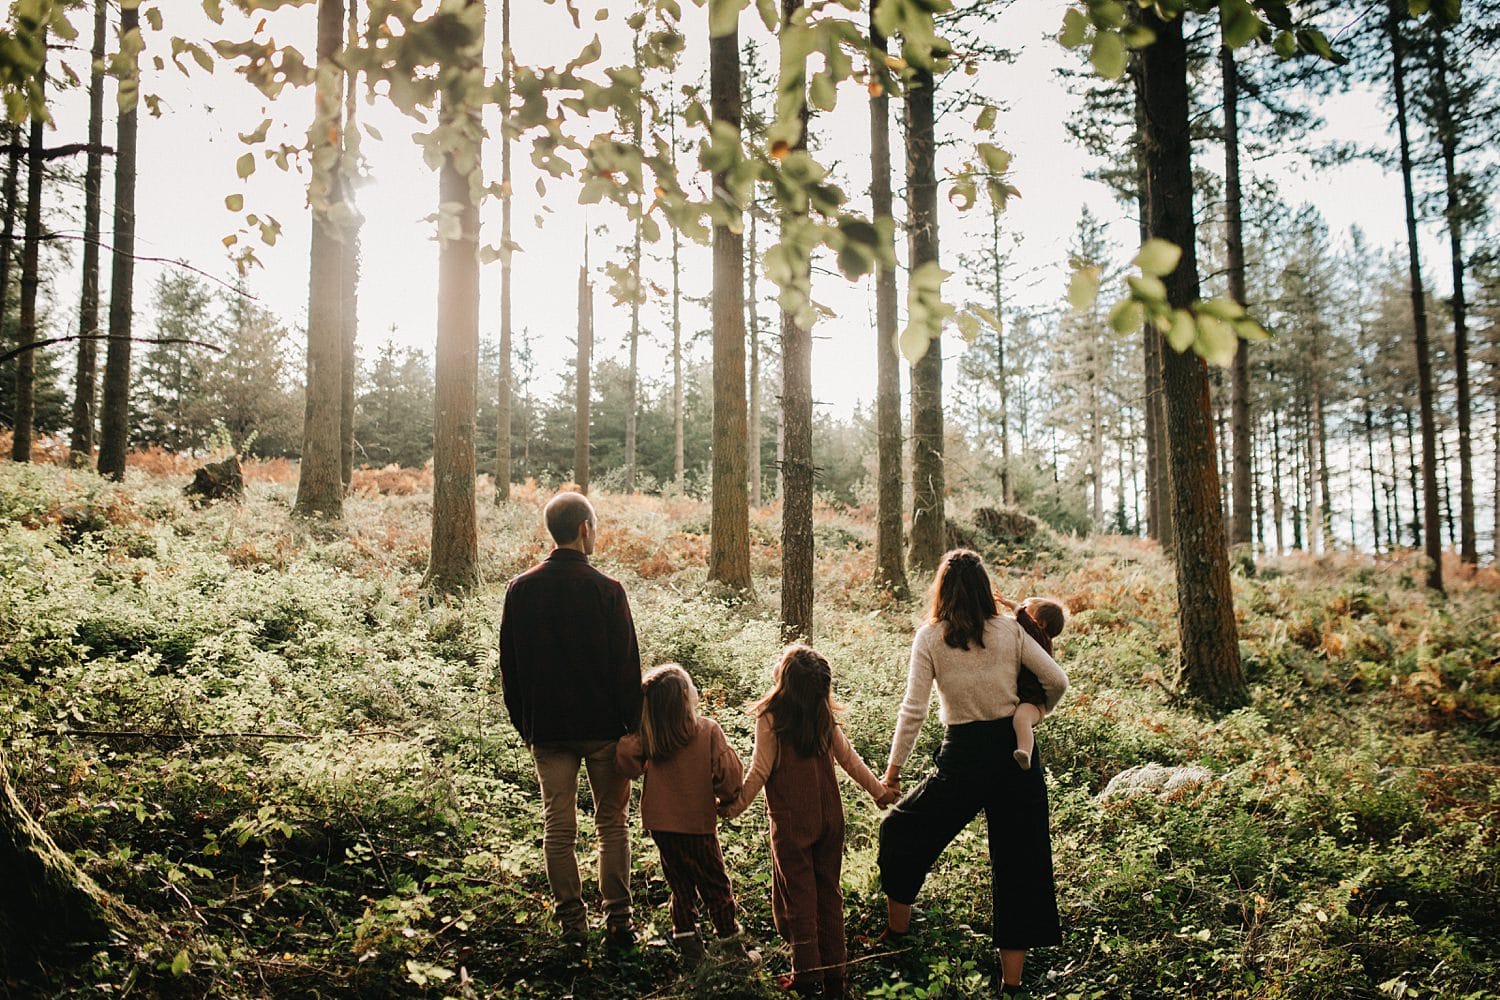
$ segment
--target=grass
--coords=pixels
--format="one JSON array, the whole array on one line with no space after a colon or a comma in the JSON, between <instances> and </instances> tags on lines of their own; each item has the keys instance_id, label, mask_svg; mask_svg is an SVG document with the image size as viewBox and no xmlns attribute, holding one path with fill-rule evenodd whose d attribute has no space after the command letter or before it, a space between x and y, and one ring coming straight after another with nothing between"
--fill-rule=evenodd
<instances>
[{"instance_id":1,"label":"grass","mask_svg":"<svg viewBox=\"0 0 1500 1000\"><path fill-rule=\"evenodd\" d=\"M0 463L0 737L19 793L61 845L107 889L151 914L160 928L151 941L61 959L9 993L96 996L770 996L770 977L683 976L668 945L667 890L652 845L635 830L635 886L644 945L625 958L565 951L548 923L534 772L497 699L495 639L503 583L547 551L539 525L544 493L528 485L504 508L480 494L483 585L465 604L428 603L417 589L426 558L430 498L420 475L367 475L338 526L293 520L288 469L252 466L245 503L194 508L181 497L182 469L134 470L124 486L64 468ZM1215 718L1172 696L1175 597L1170 566L1146 543L1110 537L1078 541L1044 535L1023 551L990 547L1004 594L1055 593L1076 612L1057 648L1074 690L1038 733L1048 770L1064 944L1032 955L1026 981L1036 997L1486 997L1500 991L1500 935L1494 920L1500 817L1500 577L1457 571L1446 599L1422 590L1413 556L1274 559L1234 584L1252 706ZM742 706L763 691L777 654L778 511L768 506L751 515L755 598L726 604L705 587L708 509L697 500L600 495L600 566L627 585L646 662L682 661L743 757L753 733ZM913 949L892 957L871 944L883 906L874 865L879 812L846 783L845 893L856 985L869 997L987 996L989 887L982 825L963 832L926 883ZM918 609L875 592L871 511L818 508L817 627L856 748L877 768L883 763ZM785 971L788 958L770 922L767 824L759 807L720 833L747 927L768 951L768 973ZM1097 794L1121 769L1149 762L1205 765L1215 780L1177 796L1101 800ZM934 718L917 749L920 761L940 736Z\"/></svg>"}]
</instances>

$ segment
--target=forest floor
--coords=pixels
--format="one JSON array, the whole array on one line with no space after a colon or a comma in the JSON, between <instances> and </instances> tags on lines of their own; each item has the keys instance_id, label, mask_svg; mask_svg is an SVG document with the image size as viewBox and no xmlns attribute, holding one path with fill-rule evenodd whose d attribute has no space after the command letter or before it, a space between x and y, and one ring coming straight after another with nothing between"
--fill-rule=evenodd
<instances>
[{"instance_id":1,"label":"forest floor","mask_svg":"<svg viewBox=\"0 0 1500 1000\"><path fill-rule=\"evenodd\" d=\"M534 770L497 697L496 632L505 581L546 553L535 486L498 508L481 492L483 587L464 604L430 604L418 590L429 539L430 483L417 473L363 473L341 526L294 521L287 466L252 466L246 500L196 508L182 496L183 474L133 471L124 486L58 467L0 464L0 736L18 794L51 834L106 889L151 915L151 940L88 950L0 988L3 995L577 997L770 996L789 959L770 922L767 823L759 805L720 833L746 925L767 953L766 972L752 980L709 971L685 978L670 946L665 887L653 845L632 827L641 948L622 957L565 950L549 921ZM953 519L985 553L1006 596L1061 595L1076 612L1057 649L1074 689L1038 733L1049 782L1064 943L1029 956L1026 982L1031 997L1490 997L1500 994L1500 575L1451 571L1447 598L1422 590L1413 556L1272 559L1233 580L1252 705L1215 717L1172 695L1175 596L1170 565L1152 544L1118 538L1062 539L1042 530L1023 546L991 538L975 524L973 500L956 499ZM645 662L681 661L744 758L754 730L742 707L765 689L777 652L778 508L751 514L755 599L729 604L705 586L708 507L698 500L601 495L598 564L628 588ZM982 819L959 836L924 887L911 947L894 955L871 941L884 919L874 860L880 812L849 782L844 880L855 984L867 998L990 996L989 889ZM817 513L817 644L830 657L852 742L877 769L883 764L919 609L875 592L872 511L821 506ZM1202 766L1213 778L1169 795L1100 798L1113 775L1146 763ZM931 718L915 760L930 754L941 732ZM580 856L591 867L588 821Z\"/></svg>"}]
</instances>

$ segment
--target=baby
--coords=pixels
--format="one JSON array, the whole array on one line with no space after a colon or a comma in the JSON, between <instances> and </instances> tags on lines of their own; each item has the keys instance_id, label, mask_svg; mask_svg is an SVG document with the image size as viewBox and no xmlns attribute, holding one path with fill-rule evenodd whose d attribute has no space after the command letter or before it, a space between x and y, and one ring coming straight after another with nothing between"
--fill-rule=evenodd
<instances>
[{"instance_id":1,"label":"baby","mask_svg":"<svg viewBox=\"0 0 1500 1000\"><path fill-rule=\"evenodd\" d=\"M1034 745L1034 727L1045 715L1045 693L1040 682L1032 672L1020 665L1017 680L1017 689L1020 703L1013 717L1017 748L1012 755L1022 770L1030 770ZM1048 598L1031 597L1015 606L1016 619L1024 631L1034 639L1048 655L1052 655L1052 640L1062 632L1067 619L1067 612L1059 601Z\"/></svg>"}]
</instances>

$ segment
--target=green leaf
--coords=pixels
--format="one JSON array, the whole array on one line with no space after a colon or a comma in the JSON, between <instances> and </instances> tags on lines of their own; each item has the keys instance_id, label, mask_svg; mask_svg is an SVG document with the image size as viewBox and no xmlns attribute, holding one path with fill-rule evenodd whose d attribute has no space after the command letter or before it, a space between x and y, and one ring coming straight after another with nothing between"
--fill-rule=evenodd
<instances>
[{"instance_id":1,"label":"green leaf","mask_svg":"<svg viewBox=\"0 0 1500 1000\"><path fill-rule=\"evenodd\" d=\"M1170 324L1165 334L1168 345L1174 350L1180 353L1193 345L1197 337L1197 326L1191 313L1184 309L1177 309L1173 311Z\"/></svg>"},{"instance_id":2,"label":"green leaf","mask_svg":"<svg viewBox=\"0 0 1500 1000\"><path fill-rule=\"evenodd\" d=\"M1141 328L1144 322L1145 311L1143 306L1132 298L1125 298L1116 303L1109 314L1108 321L1112 329L1117 333L1122 335L1130 333Z\"/></svg>"},{"instance_id":3,"label":"green leaf","mask_svg":"<svg viewBox=\"0 0 1500 1000\"><path fill-rule=\"evenodd\" d=\"M240 179L248 178L255 170L256 166L253 154L249 152L246 152L236 160L236 170Z\"/></svg>"},{"instance_id":4,"label":"green leaf","mask_svg":"<svg viewBox=\"0 0 1500 1000\"><path fill-rule=\"evenodd\" d=\"M978 151L986 166L992 173L1003 174L1008 170L1011 160L1011 154L998 146L987 142L980 142L977 147Z\"/></svg>"},{"instance_id":5,"label":"green leaf","mask_svg":"<svg viewBox=\"0 0 1500 1000\"><path fill-rule=\"evenodd\" d=\"M991 131L995 128L997 116L997 107L990 105L986 105L981 111L975 122L975 129L979 131Z\"/></svg>"},{"instance_id":6,"label":"green leaf","mask_svg":"<svg viewBox=\"0 0 1500 1000\"><path fill-rule=\"evenodd\" d=\"M1145 274L1160 277L1170 274L1177 267L1182 255L1181 248L1167 240L1153 237L1143 245L1132 263Z\"/></svg>"},{"instance_id":7,"label":"green leaf","mask_svg":"<svg viewBox=\"0 0 1500 1000\"><path fill-rule=\"evenodd\" d=\"M1225 44L1232 49L1238 48L1259 37L1263 27L1262 23L1256 13L1247 0L1221 0L1220 7L1221 27Z\"/></svg>"},{"instance_id":8,"label":"green leaf","mask_svg":"<svg viewBox=\"0 0 1500 1000\"><path fill-rule=\"evenodd\" d=\"M779 21L779 12L775 0L756 0L757 10L768 32L776 32Z\"/></svg>"},{"instance_id":9,"label":"green leaf","mask_svg":"<svg viewBox=\"0 0 1500 1000\"><path fill-rule=\"evenodd\" d=\"M176 953L172 961L170 969L174 976L182 976L190 970L191 966L191 962L189 954L186 948L185 948Z\"/></svg>"},{"instance_id":10,"label":"green leaf","mask_svg":"<svg viewBox=\"0 0 1500 1000\"><path fill-rule=\"evenodd\" d=\"M924 331L908 326L899 336L898 347L901 354L910 364L915 365L924 357L930 347L930 339Z\"/></svg>"},{"instance_id":11,"label":"green leaf","mask_svg":"<svg viewBox=\"0 0 1500 1000\"><path fill-rule=\"evenodd\" d=\"M1409 0L1408 7L1408 12L1412 18L1419 18L1426 14L1430 8L1431 4L1431 0Z\"/></svg>"},{"instance_id":12,"label":"green leaf","mask_svg":"<svg viewBox=\"0 0 1500 1000\"><path fill-rule=\"evenodd\" d=\"M1281 31L1276 34L1273 43L1273 49L1280 58L1287 59L1292 58L1297 52L1297 40L1290 31Z\"/></svg>"},{"instance_id":13,"label":"green leaf","mask_svg":"<svg viewBox=\"0 0 1500 1000\"><path fill-rule=\"evenodd\" d=\"M1139 299L1149 302L1165 302L1167 298L1167 290L1160 278L1149 274L1129 275L1126 279L1127 284Z\"/></svg>"},{"instance_id":14,"label":"green leaf","mask_svg":"<svg viewBox=\"0 0 1500 1000\"><path fill-rule=\"evenodd\" d=\"M144 11L144 16L153 31L160 32L162 29L162 16L159 8L153 7Z\"/></svg>"},{"instance_id":15,"label":"green leaf","mask_svg":"<svg viewBox=\"0 0 1500 1000\"><path fill-rule=\"evenodd\" d=\"M244 196L238 192L225 197L225 205L228 211L236 213L242 211L244 203Z\"/></svg>"},{"instance_id":16,"label":"green leaf","mask_svg":"<svg viewBox=\"0 0 1500 1000\"><path fill-rule=\"evenodd\" d=\"M1259 322L1245 315L1232 321L1236 334L1240 339L1248 341L1265 341L1271 339L1271 333L1262 326Z\"/></svg>"},{"instance_id":17,"label":"green leaf","mask_svg":"<svg viewBox=\"0 0 1500 1000\"><path fill-rule=\"evenodd\" d=\"M821 72L814 75L811 79L809 87L809 98L812 105L820 110L825 112L833 110L836 102L836 87L831 75L825 72Z\"/></svg>"},{"instance_id":18,"label":"green leaf","mask_svg":"<svg viewBox=\"0 0 1500 1000\"><path fill-rule=\"evenodd\" d=\"M1090 55L1090 60L1096 72L1106 79L1117 80L1124 76L1127 65L1127 49L1119 32L1101 30L1096 34Z\"/></svg>"},{"instance_id":19,"label":"green leaf","mask_svg":"<svg viewBox=\"0 0 1500 1000\"><path fill-rule=\"evenodd\" d=\"M1071 49L1082 45L1086 40L1089 24L1087 19L1082 12L1075 8L1070 7L1064 14L1063 25L1059 35L1059 41L1063 46Z\"/></svg>"},{"instance_id":20,"label":"green leaf","mask_svg":"<svg viewBox=\"0 0 1500 1000\"><path fill-rule=\"evenodd\" d=\"M1233 321L1245 315L1245 308L1230 298L1216 297L1198 303L1197 310L1200 314L1205 313L1225 321Z\"/></svg>"},{"instance_id":21,"label":"green leaf","mask_svg":"<svg viewBox=\"0 0 1500 1000\"><path fill-rule=\"evenodd\" d=\"M1147 47L1155 42L1156 38L1155 32L1146 26L1139 24L1131 24L1122 30L1122 38L1129 49L1136 50Z\"/></svg>"},{"instance_id":22,"label":"green leaf","mask_svg":"<svg viewBox=\"0 0 1500 1000\"><path fill-rule=\"evenodd\" d=\"M1212 364L1226 368L1232 365L1238 349L1239 341L1232 326L1209 314L1200 314L1197 318L1198 334L1193 344L1195 352Z\"/></svg>"},{"instance_id":23,"label":"green leaf","mask_svg":"<svg viewBox=\"0 0 1500 1000\"><path fill-rule=\"evenodd\" d=\"M1067 295L1069 302L1073 309L1082 312L1092 307L1097 297L1100 280L1100 269L1094 265L1075 269L1070 279Z\"/></svg>"}]
</instances>

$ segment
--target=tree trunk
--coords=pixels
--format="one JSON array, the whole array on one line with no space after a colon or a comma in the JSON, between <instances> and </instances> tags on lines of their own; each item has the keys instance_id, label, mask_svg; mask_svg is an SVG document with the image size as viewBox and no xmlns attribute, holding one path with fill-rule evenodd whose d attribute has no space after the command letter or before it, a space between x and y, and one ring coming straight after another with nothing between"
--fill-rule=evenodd
<instances>
[{"instance_id":1,"label":"tree trunk","mask_svg":"<svg viewBox=\"0 0 1500 1000\"><path fill-rule=\"evenodd\" d=\"M1323 485L1324 481L1321 463L1323 453L1322 440L1323 426L1321 393L1316 374L1317 337L1312 340L1313 381L1310 388L1307 448L1307 533L1308 551L1313 554L1320 553L1326 540L1322 527L1325 522Z\"/></svg>"},{"instance_id":2,"label":"tree trunk","mask_svg":"<svg viewBox=\"0 0 1500 1000\"><path fill-rule=\"evenodd\" d=\"M129 405L135 235L135 211L138 111L137 91L139 70L138 63L131 68L136 77L130 81L130 97L118 114L115 150L112 270L106 360L103 382L98 473L117 480L124 480L130 428ZM136 6L121 6L119 30L121 38L139 30L139 12Z\"/></svg>"},{"instance_id":3,"label":"tree trunk","mask_svg":"<svg viewBox=\"0 0 1500 1000\"><path fill-rule=\"evenodd\" d=\"M1285 504L1282 486L1282 456L1280 426L1280 409L1271 405L1272 435L1272 511L1277 557L1284 555L1286 550L1284 528Z\"/></svg>"},{"instance_id":4,"label":"tree trunk","mask_svg":"<svg viewBox=\"0 0 1500 1000\"><path fill-rule=\"evenodd\" d=\"M782 417L785 456L781 471L784 499L782 519L781 625L782 641L813 641L813 514L814 472L812 450L811 330L800 321L797 313L781 309ZM795 151L806 150L809 118L805 87L805 57L792 64L783 56L783 74L790 70L794 80L781 80L781 89L796 87L798 135L791 148ZM804 202L791 209L783 209L782 227L783 241L787 240L788 232L804 224L808 208ZM799 0L782 0L782 24L790 24L803 3ZM811 260L803 264L802 282L810 282Z\"/></svg>"},{"instance_id":5,"label":"tree trunk","mask_svg":"<svg viewBox=\"0 0 1500 1000\"><path fill-rule=\"evenodd\" d=\"M362 219L356 214L351 214L351 222L342 230L343 245L341 254L340 463L342 487L346 495L351 487L355 444L355 418L357 378L358 290L360 276L361 230ZM356 167L354 146L351 137L356 126L356 72L347 72L345 78L343 120L340 132L342 139L340 165L343 193L353 206L353 179ZM358 0L348 0L347 21L347 40L351 47L358 44Z\"/></svg>"},{"instance_id":6,"label":"tree trunk","mask_svg":"<svg viewBox=\"0 0 1500 1000\"><path fill-rule=\"evenodd\" d=\"M1404 66L1405 43L1401 33L1401 18L1406 14L1402 0L1391 0L1388 27L1392 51L1392 85L1396 104L1400 159L1406 219L1410 289L1412 305L1421 430L1423 498L1422 503L1427 564L1426 585L1433 590L1443 591L1439 502L1437 480L1436 429L1433 408L1433 386L1424 288L1422 284L1410 148L1408 136Z\"/></svg>"},{"instance_id":7,"label":"tree trunk","mask_svg":"<svg viewBox=\"0 0 1500 1000\"><path fill-rule=\"evenodd\" d=\"M1456 166L1458 127L1453 117L1447 80L1447 49L1445 31L1437 30L1435 57L1436 63L1435 95L1438 106L1438 135L1442 150L1446 198L1445 215L1449 236L1452 276L1452 308L1460 477L1460 559L1470 565L1478 565L1471 437L1471 402L1468 365L1467 303L1465 289L1466 266L1463 250L1464 213L1460 204L1459 181Z\"/></svg>"},{"instance_id":8,"label":"tree trunk","mask_svg":"<svg viewBox=\"0 0 1500 1000\"><path fill-rule=\"evenodd\" d=\"M671 262L672 267L673 405L674 449L674 481L678 495L685 494L684 392L682 364L682 337L680 311L681 296L680 275L680 235L675 225L671 230L672 250Z\"/></svg>"},{"instance_id":9,"label":"tree trunk","mask_svg":"<svg viewBox=\"0 0 1500 1000\"><path fill-rule=\"evenodd\" d=\"M343 436L343 238L330 210L342 196L340 155L336 153L323 164L316 148L312 157L315 164L309 186L311 230L305 400L303 442L294 512L304 516L342 517L343 489L341 456ZM344 27L344 0L318 0L317 64L315 90L315 118L311 134L317 147L333 144L341 117L343 90L341 69L334 58L342 46Z\"/></svg>"},{"instance_id":10,"label":"tree trunk","mask_svg":"<svg viewBox=\"0 0 1500 1000\"><path fill-rule=\"evenodd\" d=\"M935 336L920 360L911 367L913 462L913 509L909 546L909 565L913 571L927 573L935 570L946 548L942 376L942 339ZM906 162L908 197L909 269L915 273L922 265L939 260L934 118L935 79L930 71L914 67L906 87Z\"/></svg>"},{"instance_id":11,"label":"tree trunk","mask_svg":"<svg viewBox=\"0 0 1500 1000\"><path fill-rule=\"evenodd\" d=\"M107 5L105 0L95 0L89 91L88 151L86 160L82 276L79 316L80 339L78 345L69 457L73 464L86 467L91 464L95 438L97 380L97 340L99 321L99 258L101 199L105 36L107 29Z\"/></svg>"},{"instance_id":12,"label":"tree trunk","mask_svg":"<svg viewBox=\"0 0 1500 1000\"><path fill-rule=\"evenodd\" d=\"M506 118L501 127L501 177L500 328L495 487L496 505L509 501L512 476L511 465L511 438L512 408L511 386L512 320L512 197L511 137L508 130L512 104L512 55L510 31L510 0L501 0L502 49L501 88L502 115Z\"/></svg>"},{"instance_id":13,"label":"tree trunk","mask_svg":"<svg viewBox=\"0 0 1500 1000\"><path fill-rule=\"evenodd\" d=\"M634 224L630 271L632 279L627 377L627 398L624 437L624 493L634 493L637 468L637 412L639 408L638 371L638 353L640 333L640 310L642 290L641 274L642 222L638 216ZM642 103L638 101L632 114L631 123L631 141L636 148L643 148L643 122ZM633 44L634 67L640 70L639 34L637 30Z\"/></svg>"},{"instance_id":14,"label":"tree trunk","mask_svg":"<svg viewBox=\"0 0 1500 1000\"><path fill-rule=\"evenodd\" d=\"M1363 426L1367 455L1369 479L1371 494L1372 538L1372 552L1378 556L1381 548L1380 539L1381 520L1375 462L1373 426L1373 415L1367 399L1363 409Z\"/></svg>"},{"instance_id":15,"label":"tree trunk","mask_svg":"<svg viewBox=\"0 0 1500 1000\"><path fill-rule=\"evenodd\" d=\"M1143 334L1144 399L1146 451L1147 503L1147 535L1160 543L1164 551L1170 555L1172 547L1170 467L1167 458L1166 423L1162 384L1163 337L1153 324L1146 323ZM1133 85L1133 111L1137 136L1135 147L1137 186L1138 227L1141 243L1150 237L1150 196L1146 158L1146 135L1147 125L1140 62L1138 54L1131 66Z\"/></svg>"},{"instance_id":16,"label":"tree trunk","mask_svg":"<svg viewBox=\"0 0 1500 1000\"><path fill-rule=\"evenodd\" d=\"M1224 94L1224 130L1226 185L1226 251L1229 298L1243 306L1246 302L1244 248L1242 234L1238 123L1238 73L1233 51L1227 44L1220 49ZM1232 516L1229 543L1236 546L1251 544L1251 434L1248 341L1239 340L1232 368L1231 416L1232 432Z\"/></svg>"},{"instance_id":17,"label":"tree trunk","mask_svg":"<svg viewBox=\"0 0 1500 1000\"><path fill-rule=\"evenodd\" d=\"M991 222L991 243L994 293L993 310L997 323L995 331L1001 465L1000 473L1002 500L1007 505L1013 504L1014 500L1010 474L1008 369L1006 360L1003 312L1003 272L1000 250L1000 206L992 203Z\"/></svg>"},{"instance_id":18,"label":"tree trunk","mask_svg":"<svg viewBox=\"0 0 1500 1000\"><path fill-rule=\"evenodd\" d=\"M900 390L900 358L897 343L897 277L894 263L890 266L878 263L875 275L876 311L875 347L877 366L876 411L877 443L877 511L876 566L877 584L899 599L910 596L904 563L902 513L903 509L902 428ZM871 193L873 219L893 219L893 202L888 90L882 84L870 100L872 178ZM872 47L878 53L887 51L887 41L875 28L874 19L879 0L872 0L870 34ZM894 262L894 224L887 251Z\"/></svg>"},{"instance_id":19,"label":"tree trunk","mask_svg":"<svg viewBox=\"0 0 1500 1000\"><path fill-rule=\"evenodd\" d=\"M713 408L709 580L747 594L752 590L749 556L747 465L746 373L744 311L743 240L738 227L721 219L724 213L737 222L742 210L738 203L721 203L713 229L712 323ZM738 143L741 129L740 55L737 24L722 35L709 37L711 115L714 123L729 126ZM712 185L715 199L728 200L728 177L716 172Z\"/></svg>"},{"instance_id":20,"label":"tree trunk","mask_svg":"<svg viewBox=\"0 0 1500 1000\"><path fill-rule=\"evenodd\" d=\"M1412 548L1423 548L1423 520L1419 500L1422 471L1418 457L1415 433L1410 407L1403 407L1406 443L1408 452L1408 466L1409 490L1412 502L1412 519L1409 524L1412 534Z\"/></svg>"},{"instance_id":21,"label":"tree trunk","mask_svg":"<svg viewBox=\"0 0 1500 1000\"><path fill-rule=\"evenodd\" d=\"M477 471L475 448L479 346L478 309L480 294L478 193L481 186L482 117L480 107L471 96L482 91L484 37L481 0L468 0L454 20L476 28L456 43L446 70L454 75L453 83L443 92L439 125L455 134L440 168L440 206L458 206L459 233L440 239L434 393L433 508L430 561L424 584L440 594L459 594L474 588L479 580L475 483ZM468 22L468 10L480 10L477 22Z\"/></svg>"},{"instance_id":22,"label":"tree trunk","mask_svg":"<svg viewBox=\"0 0 1500 1000\"><path fill-rule=\"evenodd\" d=\"M583 263L579 269L577 293L577 325L575 379L575 417L574 480L579 492L587 494L589 489L590 469L590 381L593 327L592 287L589 274L588 233L585 229Z\"/></svg>"},{"instance_id":23,"label":"tree trunk","mask_svg":"<svg viewBox=\"0 0 1500 1000\"><path fill-rule=\"evenodd\" d=\"M1180 653L1180 683L1195 697L1222 707L1242 705L1249 699L1240 662L1219 489L1208 382L1203 361L1193 353L1168 350L1163 353L1163 379L1170 446ZM1192 205L1193 186L1188 119L1187 65L1181 17L1164 23L1148 10L1142 17L1156 35L1156 41L1141 51L1142 87L1146 126L1146 153L1151 235L1173 242L1182 249L1182 259L1165 281L1171 306L1184 309L1199 298Z\"/></svg>"},{"instance_id":24,"label":"tree trunk","mask_svg":"<svg viewBox=\"0 0 1500 1000\"><path fill-rule=\"evenodd\" d=\"M45 170L43 165L44 119L39 113L30 121L27 163L27 200L25 212L20 284L19 319L16 346L22 349L15 359L15 390L12 420L13 436L12 459L17 462L29 462L31 458L34 412L35 382L35 350L25 349L37 339L37 297L39 285L39 260L42 190ZM45 62L38 74L38 89L46 86ZM47 35L44 29L41 36L45 48Z\"/></svg>"},{"instance_id":25,"label":"tree trunk","mask_svg":"<svg viewBox=\"0 0 1500 1000\"><path fill-rule=\"evenodd\" d=\"M748 415L748 454L749 504L759 507L762 497L762 475L760 445L761 437L761 411L762 389L760 373L760 351L758 294L757 290L759 263L757 248L758 228L756 206L752 204L749 214L747 257L747 297L749 392Z\"/></svg>"},{"instance_id":26,"label":"tree trunk","mask_svg":"<svg viewBox=\"0 0 1500 1000\"><path fill-rule=\"evenodd\" d=\"M142 924L144 920L132 909L107 894L65 854L27 810L12 788L4 756L0 751L0 871L5 871L6 891L0 894L0 977L23 973L37 960L67 946L109 941Z\"/></svg>"},{"instance_id":27,"label":"tree trunk","mask_svg":"<svg viewBox=\"0 0 1500 1000\"><path fill-rule=\"evenodd\" d=\"M8 314L8 298L11 280L11 267L14 257L14 238L16 217L19 204L19 165L23 146L19 126L6 126L3 133L9 141L4 188L4 216L0 228L0 330L4 325L4 319Z\"/></svg>"}]
</instances>

